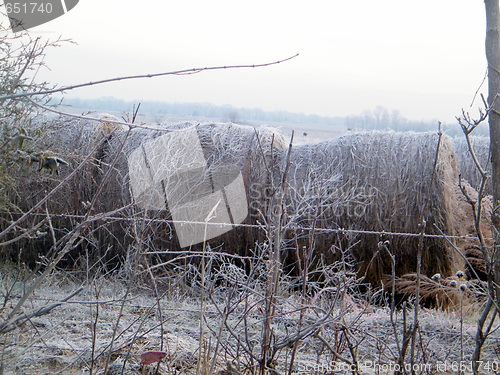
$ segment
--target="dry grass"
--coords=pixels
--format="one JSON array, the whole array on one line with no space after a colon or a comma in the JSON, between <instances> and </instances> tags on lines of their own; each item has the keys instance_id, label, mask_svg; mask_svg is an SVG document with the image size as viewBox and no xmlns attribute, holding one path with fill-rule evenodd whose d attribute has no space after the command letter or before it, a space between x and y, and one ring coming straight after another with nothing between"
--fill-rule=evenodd
<instances>
[{"instance_id":1,"label":"dry grass","mask_svg":"<svg viewBox=\"0 0 500 375\"><path fill-rule=\"evenodd\" d=\"M452 311L458 310L461 304L470 306L476 303L484 303L485 299L484 291L486 290L486 285L479 286L480 284L477 280L467 281L465 277L460 278L453 276L444 278L439 274L435 274L432 278L422 275L420 277L419 303L425 306ZM404 299L413 299L417 297L416 288L417 274L407 274L400 277L396 277L394 284L396 293L404 297ZM392 291L392 278L387 277L384 284L385 291Z\"/></svg>"},{"instance_id":2,"label":"dry grass","mask_svg":"<svg viewBox=\"0 0 500 375\"><path fill-rule=\"evenodd\" d=\"M467 258L466 271L467 276L471 278L476 278L480 280L487 281L487 276L486 263L482 252L479 247L472 246L466 248L464 252Z\"/></svg>"}]
</instances>

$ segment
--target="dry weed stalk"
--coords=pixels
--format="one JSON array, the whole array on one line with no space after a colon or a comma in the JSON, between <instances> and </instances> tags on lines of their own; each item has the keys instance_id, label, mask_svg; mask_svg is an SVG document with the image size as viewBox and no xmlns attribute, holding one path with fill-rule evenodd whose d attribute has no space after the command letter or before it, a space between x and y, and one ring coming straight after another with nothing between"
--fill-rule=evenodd
<instances>
[{"instance_id":1,"label":"dry weed stalk","mask_svg":"<svg viewBox=\"0 0 500 375\"><path fill-rule=\"evenodd\" d=\"M475 348L472 359L474 374L478 374L480 370L481 351L486 340L490 334L499 309L496 303L496 295L492 269L493 267L490 249L485 240L481 226L482 216L482 206L486 188L489 177L489 173L480 161L476 154L472 139L471 134L476 128L488 118L491 109L487 102L481 93L481 97L485 110L480 110L478 119L473 119L469 113L462 110L462 116L457 118L465 137L470 155L480 176L480 183L477 197L468 197L465 193L465 189L462 190L466 196L467 201L471 204L474 216L474 225L479 243L479 247L486 267L485 272L487 279L487 301L478 319L475 340ZM488 317L491 321L487 324ZM489 318L492 308L493 312Z\"/></svg>"},{"instance_id":2,"label":"dry weed stalk","mask_svg":"<svg viewBox=\"0 0 500 375\"><path fill-rule=\"evenodd\" d=\"M272 326L276 313L279 283L282 276L282 263L281 258L282 244L284 236L283 229L285 216L283 202L286 187L293 140L293 131L292 133L286 157L284 172L278 179L277 183L272 186L272 192L271 200L266 212L266 231L268 246L268 255L266 275L267 280L265 292L263 326L261 346L261 356L259 366L261 375L265 375L269 368L273 367L274 356L275 352L272 347L275 337ZM268 171L272 174L272 168Z\"/></svg>"}]
</instances>

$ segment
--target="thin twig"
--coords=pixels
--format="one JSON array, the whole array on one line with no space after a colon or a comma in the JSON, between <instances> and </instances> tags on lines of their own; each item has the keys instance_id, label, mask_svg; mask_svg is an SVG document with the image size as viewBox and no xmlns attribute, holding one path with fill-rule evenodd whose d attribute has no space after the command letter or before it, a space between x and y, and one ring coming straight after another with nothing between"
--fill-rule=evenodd
<instances>
[{"instance_id":1,"label":"thin twig","mask_svg":"<svg viewBox=\"0 0 500 375\"><path fill-rule=\"evenodd\" d=\"M37 232L40 227L45 223L45 220L42 220L34 226L20 235L7 241L0 243L0 247L6 246L16 242L22 239L23 238L28 237L32 234Z\"/></svg>"},{"instance_id":2,"label":"thin twig","mask_svg":"<svg viewBox=\"0 0 500 375\"><path fill-rule=\"evenodd\" d=\"M28 313L24 313L0 324L0 334L4 334L13 330L22 325L30 319L48 314L55 308L59 306L73 297L82 291L84 287L81 287L60 301L51 305L42 307L38 309Z\"/></svg>"},{"instance_id":3,"label":"thin twig","mask_svg":"<svg viewBox=\"0 0 500 375\"><path fill-rule=\"evenodd\" d=\"M4 95L0 97L0 101L7 99L51 94L59 92L64 92L79 88L91 86L124 80L141 79L172 75L189 75L199 73L204 71L247 68L256 68L270 66L282 63L297 57L300 54L296 54L287 58L267 63L247 65L238 65L222 66L199 68L185 69L167 72L138 75L127 76L111 78L97 81L67 86L55 89L48 90L44 90L37 92L32 92Z\"/></svg>"}]
</instances>

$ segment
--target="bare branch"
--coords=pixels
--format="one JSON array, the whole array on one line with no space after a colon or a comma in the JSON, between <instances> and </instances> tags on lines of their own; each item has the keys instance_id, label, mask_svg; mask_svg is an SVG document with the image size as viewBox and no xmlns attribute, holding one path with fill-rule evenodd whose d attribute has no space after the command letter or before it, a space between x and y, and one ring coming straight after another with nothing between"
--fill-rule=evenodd
<instances>
[{"instance_id":1,"label":"bare branch","mask_svg":"<svg viewBox=\"0 0 500 375\"><path fill-rule=\"evenodd\" d=\"M273 62L248 65L238 65L222 66L199 68L186 69L174 71L158 73L138 75L119 77L73 85L49 90L5 95L0 97L0 101L7 99L11 99L21 97L26 97L40 95L46 95L61 92L68 91L79 88L91 86L118 81L127 80L149 78L171 75L191 75L205 71L246 68L252 68L265 67L282 63L297 57L300 54L296 54L287 58Z\"/></svg>"}]
</instances>

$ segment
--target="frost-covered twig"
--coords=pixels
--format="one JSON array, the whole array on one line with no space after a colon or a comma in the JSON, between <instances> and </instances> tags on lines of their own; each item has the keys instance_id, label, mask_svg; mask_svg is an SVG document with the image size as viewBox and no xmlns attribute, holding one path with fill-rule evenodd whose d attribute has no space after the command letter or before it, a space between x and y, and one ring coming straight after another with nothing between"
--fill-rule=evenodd
<instances>
[{"instance_id":1,"label":"frost-covered twig","mask_svg":"<svg viewBox=\"0 0 500 375\"><path fill-rule=\"evenodd\" d=\"M41 95L48 95L59 92L64 92L79 88L91 86L125 80L151 78L170 75L189 75L199 73L205 71L217 70L264 67L278 64L292 59L298 56L296 53L295 55L279 60L272 62L257 64L248 64L210 67L185 69L173 71L138 75L127 76L111 78L97 81L84 83L47 90L44 90L36 92L27 92L0 96L0 101L8 99Z\"/></svg>"},{"instance_id":2,"label":"frost-covered twig","mask_svg":"<svg viewBox=\"0 0 500 375\"><path fill-rule=\"evenodd\" d=\"M31 319L35 317L39 317L48 314L55 308L66 302L73 297L82 291L84 289L81 287L60 301L51 305L42 307L36 310L32 311L28 313L23 313L11 319L0 324L0 334L4 334L9 332L13 330L22 325Z\"/></svg>"}]
</instances>

